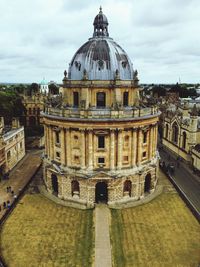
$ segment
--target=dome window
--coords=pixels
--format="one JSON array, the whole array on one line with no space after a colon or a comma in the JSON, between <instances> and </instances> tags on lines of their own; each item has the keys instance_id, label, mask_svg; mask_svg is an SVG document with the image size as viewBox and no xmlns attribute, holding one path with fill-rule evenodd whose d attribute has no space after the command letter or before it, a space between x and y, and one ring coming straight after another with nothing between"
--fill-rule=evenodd
<instances>
[{"instance_id":1,"label":"dome window","mask_svg":"<svg viewBox=\"0 0 200 267\"><path fill-rule=\"evenodd\" d=\"M75 66L80 72L81 68L81 63L79 61L75 61Z\"/></svg>"},{"instance_id":2,"label":"dome window","mask_svg":"<svg viewBox=\"0 0 200 267\"><path fill-rule=\"evenodd\" d=\"M99 60L98 62L99 70L103 69L104 68L104 64L103 60Z\"/></svg>"},{"instance_id":3,"label":"dome window","mask_svg":"<svg viewBox=\"0 0 200 267\"><path fill-rule=\"evenodd\" d=\"M127 62L126 61L122 61L122 67L125 68L126 68L127 64Z\"/></svg>"}]
</instances>

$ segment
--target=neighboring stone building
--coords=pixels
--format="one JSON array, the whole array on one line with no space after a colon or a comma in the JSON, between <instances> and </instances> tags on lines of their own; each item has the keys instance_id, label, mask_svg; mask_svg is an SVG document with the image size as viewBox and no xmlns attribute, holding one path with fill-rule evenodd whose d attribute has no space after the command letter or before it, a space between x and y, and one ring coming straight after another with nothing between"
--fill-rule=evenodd
<instances>
[{"instance_id":1,"label":"neighboring stone building","mask_svg":"<svg viewBox=\"0 0 200 267\"><path fill-rule=\"evenodd\" d=\"M41 93L37 93L30 96L25 95L24 94L22 103L23 102L25 109L24 115L23 116L22 121L25 127L31 127L38 126L42 124L42 119L40 113L40 112L44 110L45 100L47 98L46 95L45 95Z\"/></svg>"},{"instance_id":2,"label":"neighboring stone building","mask_svg":"<svg viewBox=\"0 0 200 267\"><path fill-rule=\"evenodd\" d=\"M177 108L174 106L168 109L163 116L164 132L162 142L165 146L175 153L176 155L181 157L188 162L192 163L192 159L191 155L193 147L200 143L200 120L199 111L194 103L192 107L189 103L185 102L184 104L180 104Z\"/></svg>"},{"instance_id":3,"label":"neighboring stone building","mask_svg":"<svg viewBox=\"0 0 200 267\"><path fill-rule=\"evenodd\" d=\"M24 131L24 127L21 127L18 119L13 119L12 123L12 127L7 128L3 126L1 140L3 145L3 149L1 150L3 162L3 165L1 165L1 174L4 174L12 169L25 155L25 144ZM1 117L1 122L3 122L3 117Z\"/></svg>"},{"instance_id":4,"label":"neighboring stone building","mask_svg":"<svg viewBox=\"0 0 200 267\"><path fill-rule=\"evenodd\" d=\"M140 100L140 88L138 84L137 71L133 70L131 61L125 51L108 35L108 21L101 9L94 21L94 30L93 37L80 48L73 57L69 67L69 77L65 71L63 80L62 97L54 107L50 104L43 114L45 133L44 180L48 191L65 200L81 203L87 207L93 207L95 202L103 201L112 206L116 204L137 200L154 191L157 183L157 126L159 113L156 106L145 106Z\"/></svg>"}]
</instances>

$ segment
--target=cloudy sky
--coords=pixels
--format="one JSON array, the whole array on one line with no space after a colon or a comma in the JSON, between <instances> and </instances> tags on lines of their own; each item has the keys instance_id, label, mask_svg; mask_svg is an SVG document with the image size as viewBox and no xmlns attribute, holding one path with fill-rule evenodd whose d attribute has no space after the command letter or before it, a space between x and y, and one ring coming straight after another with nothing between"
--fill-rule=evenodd
<instances>
[{"instance_id":1,"label":"cloudy sky","mask_svg":"<svg viewBox=\"0 0 200 267\"><path fill-rule=\"evenodd\" d=\"M40 82L44 76L48 81L53 80L60 83L63 77L63 70L68 68L71 59L78 48L92 36L93 30L93 19L99 11L99 6L102 5L104 13L107 17L109 22L109 32L111 37L122 46L132 60L134 69L138 70L141 83L174 83L178 81L195 83L200 82L200 0L103 0L99 1L87 0L0 0L0 82Z\"/></svg>"}]
</instances>

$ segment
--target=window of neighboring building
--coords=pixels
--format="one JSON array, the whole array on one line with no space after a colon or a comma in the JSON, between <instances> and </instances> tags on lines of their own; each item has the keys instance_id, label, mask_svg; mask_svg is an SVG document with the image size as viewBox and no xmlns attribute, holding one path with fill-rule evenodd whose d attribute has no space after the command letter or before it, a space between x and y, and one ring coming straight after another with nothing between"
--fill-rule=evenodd
<instances>
[{"instance_id":1,"label":"window of neighboring building","mask_svg":"<svg viewBox=\"0 0 200 267\"><path fill-rule=\"evenodd\" d=\"M29 114L32 114L32 111L30 107L29 110Z\"/></svg>"},{"instance_id":2,"label":"window of neighboring building","mask_svg":"<svg viewBox=\"0 0 200 267\"><path fill-rule=\"evenodd\" d=\"M146 143L147 141L147 132L143 132L143 143Z\"/></svg>"},{"instance_id":3,"label":"window of neighboring building","mask_svg":"<svg viewBox=\"0 0 200 267\"><path fill-rule=\"evenodd\" d=\"M105 148L105 136L98 136L98 148Z\"/></svg>"},{"instance_id":4,"label":"window of neighboring building","mask_svg":"<svg viewBox=\"0 0 200 267\"><path fill-rule=\"evenodd\" d=\"M33 108L33 114L36 114L36 110L37 109Z\"/></svg>"},{"instance_id":5,"label":"window of neighboring building","mask_svg":"<svg viewBox=\"0 0 200 267\"><path fill-rule=\"evenodd\" d=\"M123 95L123 106L128 106L129 102L128 104L129 100L128 102L129 98L129 93L128 92L124 92Z\"/></svg>"},{"instance_id":6,"label":"window of neighboring building","mask_svg":"<svg viewBox=\"0 0 200 267\"><path fill-rule=\"evenodd\" d=\"M21 141L20 143L20 149L22 149L23 148L22 143Z\"/></svg>"},{"instance_id":7,"label":"window of neighboring building","mask_svg":"<svg viewBox=\"0 0 200 267\"><path fill-rule=\"evenodd\" d=\"M9 150L7 153L7 159L10 160L11 156L11 152Z\"/></svg>"},{"instance_id":8,"label":"window of neighboring building","mask_svg":"<svg viewBox=\"0 0 200 267\"><path fill-rule=\"evenodd\" d=\"M106 94L103 92L98 92L97 95L97 104L96 102L97 106L98 107L105 107L106 105Z\"/></svg>"},{"instance_id":9,"label":"window of neighboring building","mask_svg":"<svg viewBox=\"0 0 200 267\"><path fill-rule=\"evenodd\" d=\"M60 142L60 134L57 130L55 133L56 137L56 143L59 144Z\"/></svg>"},{"instance_id":10,"label":"window of neighboring building","mask_svg":"<svg viewBox=\"0 0 200 267\"><path fill-rule=\"evenodd\" d=\"M40 108L37 108L37 113L39 116L40 112Z\"/></svg>"},{"instance_id":11,"label":"window of neighboring building","mask_svg":"<svg viewBox=\"0 0 200 267\"><path fill-rule=\"evenodd\" d=\"M186 132L183 132L182 141L182 148L185 149L186 147L186 139L187 135L186 137Z\"/></svg>"},{"instance_id":12,"label":"window of neighboring building","mask_svg":"<svg viewBox=\"0 0 200 267\"><path fill-rule=\"evenodd\" d=\"M178 143L178 136L179 132L177 123L175 122L172 127L172 142L177 143Z\"/></svg>"},{"instance_id":13,"label":"window of neighboring building","mask_svg":"<svg viewBox=\"0 0 200 267\"><path fill-rule=\"evenodd\" d=\"M73 92L73 105L74 107L78 107L79 105L79 93L77 92Z\"/></svg>"},{"instance_id":14,"label":"window of neighboring building","mask_svg":"<svg viewBox=\"0 0 200 267\"><path fill-rule=\"evenodd\" d=\"M100 164L104 164L105 162L105 158L103 157L99 157L98 160L99 165Z\"/></svg>"},{"instance_id":15,"label":"window of neighboring building","mask_svg":"<svg viewBox=\"0 0 200 267\"><path fill-rule=\"evenodd\" d=\"M167 123L166 125L165 134L165 138L168 139L168 137L169 127Z\"/></svg>"}]
</instances>

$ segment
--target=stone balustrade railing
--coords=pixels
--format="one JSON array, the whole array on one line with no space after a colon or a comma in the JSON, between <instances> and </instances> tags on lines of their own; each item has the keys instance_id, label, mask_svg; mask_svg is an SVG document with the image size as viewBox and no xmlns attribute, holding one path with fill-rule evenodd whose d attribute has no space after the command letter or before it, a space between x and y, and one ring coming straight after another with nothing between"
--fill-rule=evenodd
<instances>
[{"instance_id":1,"label":"stone balustrade railing","mask_svg":"<svg viewBox=\"0 0 200 267\"><path fill-rule=\"evenodd\" d=\"M126 108L117 110L116 109L104 108L92 108L86 109L72 108L66 107L68 108L57 108L47 107L42 115L50 115L59 117L72 118L89 118L96 119L107 118L111 119L124 118L134 118L148 116L155 115L159 113L159 111L157 107L153 106L151 107L142 108L130 107Z\"/></svg>"}]
</instances>

